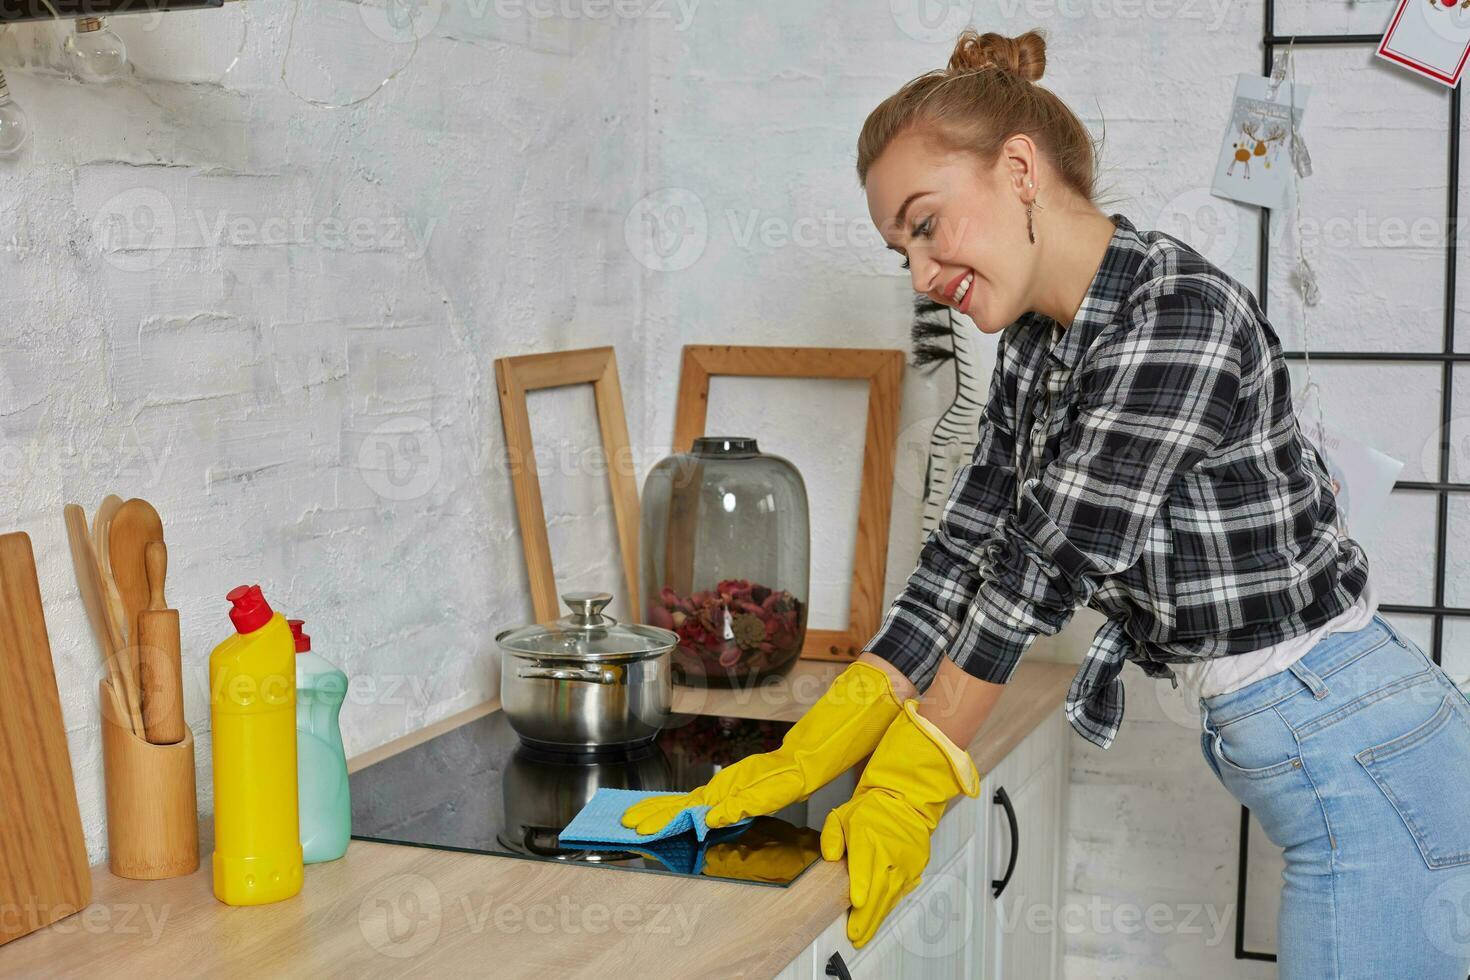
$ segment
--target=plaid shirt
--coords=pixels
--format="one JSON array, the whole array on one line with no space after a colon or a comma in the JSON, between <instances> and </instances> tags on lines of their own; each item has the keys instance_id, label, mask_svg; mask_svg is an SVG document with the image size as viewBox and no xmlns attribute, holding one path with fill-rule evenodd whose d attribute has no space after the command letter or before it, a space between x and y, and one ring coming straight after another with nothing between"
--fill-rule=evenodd
<instances>
[{"instance_id":1,"label":"plaid shirt","mask_svg":"<svg viewBox=\"0 0 1470 980\"><path fill-rule=\"evenodd\" d=\"M866 648L892 663L924 692L945 656L979 679L1005 684L1036 635L1060 632L1079 605L1088 605L1109 617L1095 635L1065 699L1066 715L1080 735L1106 749L1123 718L1122 665L1132 659L1151 677L1175 677L1166 664L1254 651L1310 631L1351 606L1366 585L1368 564L1362 548L1338 529L1335 500L1323 462L1300 430L1291 405L1291 382L1277 337L1252 294L1181 241L1160 231L1138 231L1123 214L1113 214L1114 235L1070 328L1030 312L1003 331L977 449L957 474L939 526L928 536L915 569Z\"/></svg>"}]
</instances>

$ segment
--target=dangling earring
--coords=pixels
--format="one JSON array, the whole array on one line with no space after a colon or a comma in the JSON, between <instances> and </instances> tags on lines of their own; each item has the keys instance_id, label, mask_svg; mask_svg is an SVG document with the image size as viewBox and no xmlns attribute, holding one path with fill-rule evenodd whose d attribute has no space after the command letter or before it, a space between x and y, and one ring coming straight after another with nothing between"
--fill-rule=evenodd
<instances>
[{"instance_id":1,"label":"dangling earring","mask_svg":"<svg viewBox=\"0 0 1470 980\"><path fill-rule=\"evenodd\" d=\"M1028 204L1026 210L1027 219L1028 237L1031 243L1035 243L1033 224L1032 205ZM1028 188L1034 188L1034 180L1028 180ZM1034 203L1039 207L1039 200Z\"/></svg>"}]
</instances>

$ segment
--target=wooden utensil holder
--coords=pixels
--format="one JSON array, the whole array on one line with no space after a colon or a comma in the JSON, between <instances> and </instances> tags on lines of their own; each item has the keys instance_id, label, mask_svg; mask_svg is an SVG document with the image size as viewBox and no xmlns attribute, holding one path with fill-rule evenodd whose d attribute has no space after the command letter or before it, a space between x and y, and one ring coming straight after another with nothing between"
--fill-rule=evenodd
<instances>
[{"instance_id":1,"label":"wooden utensil holder","mask_svg":"<svg viewBox=\"0 0 1470 980\"><path fill-rule=\"evenodd\" d=\"M186 724L182 741L170 745L151 744L125 727L120 698L115 697L108 679L100 682L109 859L110 871L120 877L151 880L190 874L199 867L198 823L195 774L195 752L192 732Z\"/></svg>"}]
</instances>

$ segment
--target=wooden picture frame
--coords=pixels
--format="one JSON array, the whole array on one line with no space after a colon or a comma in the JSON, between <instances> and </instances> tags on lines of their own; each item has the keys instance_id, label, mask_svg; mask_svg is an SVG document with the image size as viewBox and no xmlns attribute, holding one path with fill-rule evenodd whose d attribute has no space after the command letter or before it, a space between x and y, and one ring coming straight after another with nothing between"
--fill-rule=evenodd
<instances>
[{"instance_id":1,"label":"wooden picture frame","mask_svg":"<svg viewBox=\"0 0 1470 980\"><path fill-rule=\"evenodd\" d=\"M882 614L903 374L905 358L901 350L872 349L686 345L683 349L674 441L675 452L690 452L694 439L705 434L710 378L720 376L867 380L868 398L864 456L860 487L858 520L847 629L843 630L808 629L800 656L809 659L848 661L856 658L879 628Z\"/></svg>"},{"instance_id":2,"label":"wooden picture frame","mask_svg":"<svg viewBox=\"0 0 1470 980\"><path fill-rule=\"evenodd\" d=\"M626 584L626 596L635 622L640 618L638 563L639 506L615 353L612 347L596 348L498 358L494 363L519 524L536 622L554 622L561 614L525 397L531 391L582 384L593 386L603 451L607 457L609 486Z\"/></svg>"}]
</instances>

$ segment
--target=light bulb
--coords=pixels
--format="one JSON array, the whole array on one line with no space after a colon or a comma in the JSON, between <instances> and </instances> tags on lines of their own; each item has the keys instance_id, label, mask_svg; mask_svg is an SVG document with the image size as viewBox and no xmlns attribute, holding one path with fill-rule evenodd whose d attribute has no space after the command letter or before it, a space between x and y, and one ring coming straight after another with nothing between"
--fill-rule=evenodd
<instances>
[{"instance_id":1,"label":"light bulb","mask_svg":"<svg viewBox=\"0 0 1470 980\"><path fill-rule=\"evenodd\" d=\"M0 157L12 157L19 153L28 140L30 129L26 114L10 96L7 83L2 72L0 72Z\"/></svg>"},{"instance_id":2,"label":"light bulb","mask_svg":"<svg viewBox=\"0 0 1470 980\"><path fill-rule=\"evenodd\" d=\"M77 18L75 33L67 37L63 44L63 49L72 71L81 81L91 83L105 82L117 78L127 69L127 49L121 38L108 28L105 20L97 17Z\"/></svg>"}]
</instances>

